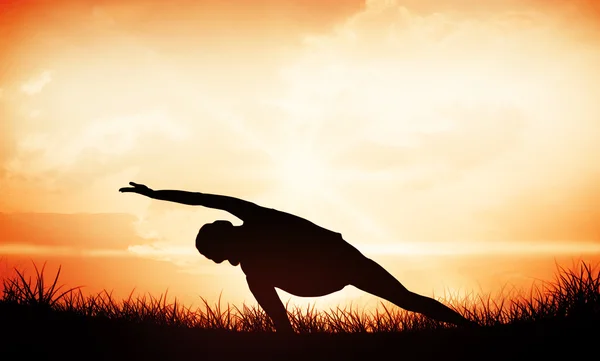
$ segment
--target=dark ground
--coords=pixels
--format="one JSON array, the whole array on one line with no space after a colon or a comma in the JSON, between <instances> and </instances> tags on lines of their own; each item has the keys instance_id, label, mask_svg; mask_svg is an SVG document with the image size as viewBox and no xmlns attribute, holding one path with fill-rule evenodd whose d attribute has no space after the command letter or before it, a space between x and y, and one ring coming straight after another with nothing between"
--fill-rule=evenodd
<instances>
[{"instance_id":1,"label":"dark ground","mask_svg":"<svg viewBox=\"0 0 600 361\"><path fill-rule=\"evenodd\" d=\"M284 336L273 333L247 333L190 329L132 323L95 318L91 319L54 312L34 312L29 308L0 303L0 325L2 332L0 339L0 360L63 360L67 359L88 360L320 360L436 360L467 360L596 359L599 353L600 335L598 320L560 321L540 321L528 324L488 327L469 330L449 329L430 331L366 334L362 333L334 334L301 334Z\"/></svg>"}]
</instances>

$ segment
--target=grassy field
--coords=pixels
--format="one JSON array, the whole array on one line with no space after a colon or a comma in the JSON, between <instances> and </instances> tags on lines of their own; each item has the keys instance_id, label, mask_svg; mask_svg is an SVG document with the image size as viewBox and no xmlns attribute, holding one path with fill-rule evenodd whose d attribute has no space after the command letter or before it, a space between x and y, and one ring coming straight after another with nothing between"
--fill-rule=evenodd
<instances>
[{"instance_id":1,"label":"grassy field","mask_svg":"<svg viewBox=\"0 0 600 361\"><path fill-rule=\"evenodd\" d=\"M169 301L166 294L158 296L144 295L115 300L108 292L85 296L79 288L70 289L59 286L60 268L54 276L46 277L43 265L30 276L16 269L14 275L4 279L0 306L1 348L7 360L36 358L51 359L126 359L155 360L188 359L276 360L389 359L416 360L447 359L508 360L546 357L571 359L587 353L598 356L600 309L600 269L588 263L581 262L570 268L557 267L555 279L539 284L526 293L509 292L500 297L472 295L463 299L442 300L482 326L475 329L461 329L432 321L420 316L383 303L380 309L370 312L353 308L337 308L326 311L288 306L288 313L298 334L285 336L273 332L273 326L262 310L256 307L204 303L202 307L192 309L178 303L176 299Z\"/></svg>"}]
</instances>

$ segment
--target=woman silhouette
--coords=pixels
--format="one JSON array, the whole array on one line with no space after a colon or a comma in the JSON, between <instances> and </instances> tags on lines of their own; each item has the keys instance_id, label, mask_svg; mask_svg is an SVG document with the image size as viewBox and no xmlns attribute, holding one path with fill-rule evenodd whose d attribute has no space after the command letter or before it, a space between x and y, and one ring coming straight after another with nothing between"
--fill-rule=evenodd
<instances>
[{"instance_id":1,"label":"woman silhouette","mask_svg":"<svg viewBox=\"0 0 600 361\"><path fill-rule=\"evenodd\" d=\"M245 274L249 288L259 304L273 321L277 332L293 332L285 307L277 295L275 288L303 297L319 297L338 291L350 285L391 302L404 309L422 314L439 321L451 323L461 326L470 326L475 324L436 300L409 291L396 279L377 263L365 256L343 239L341 234L328 230L300 217L273 209L263 207L248 201L228 196L176 190L153 190L142 184L130 182L131 187L124 187L118 191L137 193L154 199L212 208L227 211L243 221L242 225L234 226L229 221L219 220L201 227L196 238L196 248L201 254L217 263L227 260L234 266L240 265Z\"/></svg>"}]
</instances>

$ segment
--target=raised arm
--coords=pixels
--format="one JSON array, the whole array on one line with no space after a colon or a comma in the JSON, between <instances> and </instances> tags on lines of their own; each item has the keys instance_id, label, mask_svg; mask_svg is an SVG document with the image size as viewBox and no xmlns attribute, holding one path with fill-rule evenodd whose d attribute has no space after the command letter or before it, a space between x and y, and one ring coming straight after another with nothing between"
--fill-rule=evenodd
<instances>
[{"instance_id":1,"label":"raised arm","mask_svg":"<svg viewBox=\"0 0 600 361\"><path fill-rule=\"evenodd\" d=\"M119 192L128 192L141 194L153 199L161 200L196 206L202 206L226 211L243 220L252 217L261 207L251 202L228 196L178 190L154 190L142 184L130 182L131 187L120 188Z\"/></svg>"}]
</instances>

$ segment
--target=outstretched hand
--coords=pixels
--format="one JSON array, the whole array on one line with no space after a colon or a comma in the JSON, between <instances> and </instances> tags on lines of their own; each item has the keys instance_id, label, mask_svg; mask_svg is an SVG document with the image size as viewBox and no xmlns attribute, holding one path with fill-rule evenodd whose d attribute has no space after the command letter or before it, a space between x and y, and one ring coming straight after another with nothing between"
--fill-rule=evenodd
<instances>
[{"instance_id":1,"label":"outstretched hand","mask_svg":"<svg viewBox=\"0 0 600 361\"><path fill-rule=\"evenodd\" d=\"M124 187L119 189L119 192L126 193L128 192L141 194L149 197L153 190L143 184L133 183L135 182L129 182L130 187Z\"/></svg>"}]
</instances>

